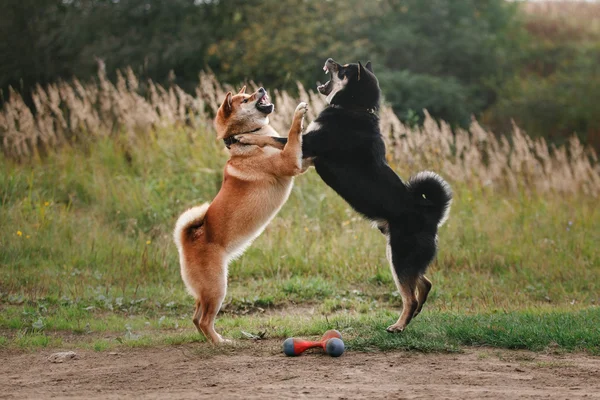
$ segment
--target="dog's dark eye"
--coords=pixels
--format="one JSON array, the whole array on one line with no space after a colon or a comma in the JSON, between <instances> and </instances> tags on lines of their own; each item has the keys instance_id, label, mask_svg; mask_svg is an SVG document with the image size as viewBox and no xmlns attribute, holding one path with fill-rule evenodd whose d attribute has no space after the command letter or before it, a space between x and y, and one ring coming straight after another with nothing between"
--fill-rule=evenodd
<instances>
[{"instance_id":1,"label":"dog's dark eye","mask_svg":"<svg viewBox=\"0 0 600 400\"><path fill-rule=\"evenodd\" d=\"M245 99L241 102L243 103L247 103L248 101L248 99Z\"/></svg>"}]
</instances>

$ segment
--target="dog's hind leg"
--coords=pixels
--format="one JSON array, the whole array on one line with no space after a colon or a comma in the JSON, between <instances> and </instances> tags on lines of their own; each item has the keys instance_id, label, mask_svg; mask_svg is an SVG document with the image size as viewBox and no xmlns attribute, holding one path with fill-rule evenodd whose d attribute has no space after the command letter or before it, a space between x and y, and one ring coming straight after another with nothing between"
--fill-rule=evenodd
<instances>
[{"instance_id":1,"label":"dog's hind leg","mask_svg":"<svg viewBox=\"0 0 600 400\"><path fill-rule=\"evenodd\" d=\"M227 267L223 261L221 261L219 267L213 267L214 269L206 274L203 278L205 279L202 292L200 295L201 311L201 316L198 324L201 330L212 342L216 344L230 341L223 339L221 335L217 333L214 327L215 318L219 311L226 294L227 286Z\"/></svg>"},{"instance_id":2,"label":"dog's hind leg","mask_svg":"<svg viewBox=\"0 0 600 400\"><path fill-rule=\"evenodd\" d=\"M202 313L201 304L200 300L196 300L195 309L195 311L193 315L193 322L197 329L199 333L203 334L199 324Z\"/></svg>"},{"instance_id":3,"label":"dog's hind leg","mask_svg":"<svg viewBox=\"0 0 600 400\"><path fill-rule=\"evenodd\" d=\"M214 327L214 322L217 314L220 308L226 292L226 287L216 287L215 290L204 294L201 301L201 315L198 326L205 336L211 340L215 344L226 342L230 340L225 339L219 334L216 331Z\"/></svg>"},{"instance_id":4,"label":"dog's hind leg","mask_svg":"<svg viewBox=\"0 0 600 400\"><path fill-rule=\"evenodd\" d=\"M435 242L429 243L416 235L405 234L402 230L395 229L391 224L388 239L387 255L395 282L403 302L403 310L397 322L387 328L388 332L402 332L421 308L428 294L431 283L423 275L427 266L435 254ZM417 291L420 292L417 298Z\"/></svg>"},{"instance_id":5,"label":"dog's hind leg","mask_svg":"<svg viewBox=\"0 0 600 400\"><path fill-rule=\"evenodd\" d=\"M426 302L427 298L432 286L431 281L425 276L423 275L418 278L417 284L417 295L418 307L413 316L413 318L417 316L421 311L425 302Z\"/></svg>"},{"instance_id":6,"label":"dog's hind leg","mask_svg":"<svg viewBox=\"0 0 600 400\"><path fill-rule=\"evenodd\" d=\"M410 321L418 306L418 302L415 295L416 284L416 280L398 274L398 266L394 264L399 262L398 257L394 257L392 247L390 243L390 238L388 235L388 244L386 248L386 254L395 283L402 298L403 310L401 315L397 322L386 329L389 332L401 332Z\"/></svg>"},{"instance_id":7,"label":"dog's hind leg","mask_svg":"<svg viewBox=\"0 0 600 400\"><path fill-rule=\"evenodd\" d=\"M416 295L416 288L417 278L405 275L399 278L393 267L392 272L395 276L396 284L402 298L403 308L402 312L397 322L389 326L386 330L391 333L396 332L402 332L410 322L414 315L419 305Z\"/></svg>"},{"instance_id":8,"label":"dog's hind leg","mask_svg":"<svg viewBox=\"0 0 600 400\"><path fill-rule=\"evenodd\" d=\"M213 249L205 249L200 260L195 263L191 263L186 264L186 284L192 287L196 298L196 306L193 318L193 322L197 329L215 344L228 341L221 337L215 330L214 325L215 319L220 309L226 294L227 286L227 264L221 251Z\"/></svg>"}]
</instances>

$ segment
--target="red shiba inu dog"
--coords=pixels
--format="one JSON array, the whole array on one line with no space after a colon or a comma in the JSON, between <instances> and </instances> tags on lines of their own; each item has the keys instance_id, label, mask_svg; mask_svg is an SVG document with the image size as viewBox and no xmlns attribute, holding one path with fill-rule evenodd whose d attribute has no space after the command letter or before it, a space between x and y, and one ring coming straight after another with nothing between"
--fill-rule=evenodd
<instances>
[{"instance_id":1,"label":"red shiba inu dog","mask_svg":"<svg viewBox=\"0 0 600 400\"><path fill-rule=\"evenodd\" d=\"M268 115L272 113L274 107L270 102L266 92L262 87L251 95L245 94L245 87L237 94L228 93L217 113L214 123L219 139L223 139L230 151L230 157L225 167L222 187L213 201L187 210L178 218L174 232L174 240L179 252L181 275L187 289L195 299L193 322L197 329L215 344L227 341L214 330L214 322L226 293L227 283L228 263L243 252L264 229L286 201L292 189L293 177L303 172L302 157L302 122L308 106L301 102L296 109L288 136L288 141L283 149L266 146L245 145L238 142L234 136L242 133L255 135L280 136L269 124Z\"/></svg>"}]
</instances>

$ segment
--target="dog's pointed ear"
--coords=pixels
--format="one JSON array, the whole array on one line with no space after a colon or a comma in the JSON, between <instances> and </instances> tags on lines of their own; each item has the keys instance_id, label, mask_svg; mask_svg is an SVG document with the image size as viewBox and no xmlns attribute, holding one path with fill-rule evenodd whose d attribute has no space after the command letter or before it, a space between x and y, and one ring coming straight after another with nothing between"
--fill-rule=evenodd
<instances>
[{"instance_id":1,"label":"dog's pointed ear","mask_svg":"<svg viewBox=\"0 0 600 400\"><path fill-rule=\"evenodd\" d=\"M239 94L245 94L246 89L246 85L244 85L240 90L238 93Z\"/></svg>"},{"instance_id":2,"label":"dog's pointed ear","mask_svg":"<svg viewBox=\"0 0 600 400\"><path fill-rule=\"evenodd\" d=\"M373 73L372 65L371 61L368 61L366 65L365 66L366 69L372 73Z\"/></svg>"},{"instance_id":3,"label":"dog's pointed ear","mask_svg":"<svg viewBox=\"0 0 600 400\"><path fill-rule=\"evenodd\" d=\"M361 75L364 75L365 71L365 69L360 61L358 63L359 67L358 72L358 79L356 80L360 81L361 77Z\"/></svg>"},{"instance_id":4,"label":"dog's pointed ear","mask_svg":"<svg viewBox=\"0 0 600 400\"><path fill-rule=\"evenodd\" d=\"M221 107L225 115L229 115L232 111L232 93L230 92L228 92L224 101Z\"/></svg>"}]
</instances>

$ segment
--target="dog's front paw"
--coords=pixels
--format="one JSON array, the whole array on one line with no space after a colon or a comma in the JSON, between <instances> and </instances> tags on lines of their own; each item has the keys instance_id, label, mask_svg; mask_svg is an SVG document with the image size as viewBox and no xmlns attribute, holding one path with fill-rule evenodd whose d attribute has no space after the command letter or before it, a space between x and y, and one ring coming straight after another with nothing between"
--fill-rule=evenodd
<instances>
[{"instance_id":1,"label":"dog's front paw","mask_svg":"<svg viewBox=\"0 0 600 400\"><path fill-rule=\"evenodd\" d=\"M295 113L295 117L303 117L306 113L308 111L308 107L307 103L303 102L300 102L296 108Z\"/></svg>"},{"instance_id":2,"label":"dog's front paw","mask_svg":"<svg viewBox=\"0 0 600 400\"><path fill-rule=\"evenodd\" d=\"M242 144L248 145L252 145L256 144L254 139L255 139L253 135L247 134L240 134L234 136L234 139L238 142Z\"/></svg>"}]
</instances>

